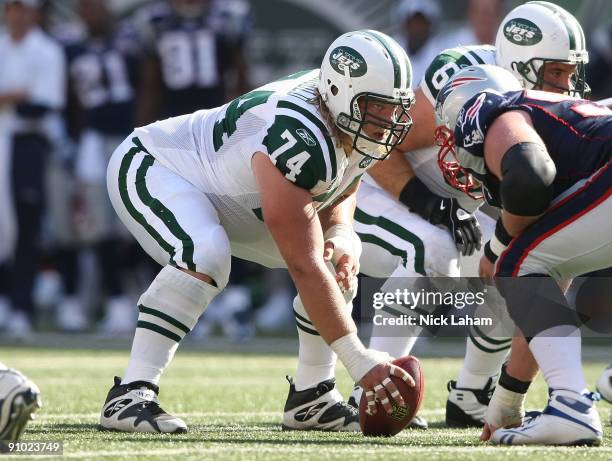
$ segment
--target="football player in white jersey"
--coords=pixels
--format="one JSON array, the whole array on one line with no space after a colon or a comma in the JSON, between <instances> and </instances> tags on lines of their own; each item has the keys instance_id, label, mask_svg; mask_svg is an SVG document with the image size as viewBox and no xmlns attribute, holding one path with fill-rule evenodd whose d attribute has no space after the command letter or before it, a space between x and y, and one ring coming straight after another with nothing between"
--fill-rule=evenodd
<instances>
[{"instance_id":1,"label":"football player in white jersey","mask_svg":"<svg viewBox=\"0 0 612 461\"><path fill-rule=\"evenodd\" d=\"M124 431L177 433L187 431L184 421L161 410L157 399L160 376L172 358L182 338L191 330L206 307L228 282L231 255L272 267L287 267L300 295L293 302L300 343L298 370L285 405L283 428L359 431L357 411L343 403L340 393L335 389L334 371L337 355L356 382L362 383L375 412L374 398L380 399L389 413L393 410L386 391L402 406L404 402L389 376L398 376L411 384L413 378L389 362L389 355L363 347L350 316L361 245L352 228L355 197L361 175L374 162L385 158L405 137L412 124L408 111L413 101L410 61L405 53L393 39L376 31L364 30L344 34L331 44L319 69L300 72L254 90L221 107L176 117L136 129L116 150L109 164L107 180L110 197L117 214L145 250L164 267L138 302L139 319L124 379L116 378L104 404L100 420L102 428Z\"/></svg>"},{"instance_id":2,"label":"football player in white jersey","mask_svg":"<svg viewBox=\"0 0 612 461\"><path fill-rule=\"evenodd\" d=\"M369 276L391 278L382 289L392 291L411 277L429 276L478 277L478 262L482 255L481 236L488 242L498 232L494 220L477 209L482 203L458 191L445 182L437 163L437 147L433 146L435 123L434 107L437 94L449 79L462 68L479 64L495 64L511 71L525 88L557 92L567 92L570 79L573 92L585 93L584 66L588 61L583 30L577 20L565 10L549 2L533 1L514 8L505 18L499 28L495 45L461 46L444 51L434 58L415 93L415 105L411 112L415 127L391 156L368 171L358 192L354 229L362 240L361 272ZM502 364L509 350L511 339L494 330L486 334L474 328L467 340L465 358L457 380L450 381L445 423L450 426L483 426L486 409ZM393 337L387 326L375 324L369 346L398 357L409 353L421 329L412 327L411 337ZM357 387L348 403L358 402L360 391Z\"/></svg>"},{"instance_id":3,"label":"football player in white jersey","mask_svg":"<svg viewBox=\"0 0 612 461\"><path fill-rule=\"evenodd\" d=\"M2 363L0 363L0 443L10 441L14 441L20 438L28 421L32 418L32 414L41 406L40 391L34 383L17 370L8 368Z\"/></svg>"}]
</instances>

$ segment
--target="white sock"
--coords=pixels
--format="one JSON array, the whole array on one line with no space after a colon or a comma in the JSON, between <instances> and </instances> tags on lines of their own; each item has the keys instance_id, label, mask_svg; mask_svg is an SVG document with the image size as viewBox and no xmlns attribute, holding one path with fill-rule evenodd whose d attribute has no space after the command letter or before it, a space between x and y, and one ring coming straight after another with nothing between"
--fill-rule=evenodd
<instances>
[{"instance_id":1,"label":"white sock","mask_svg":"<svg viewBox=\"0 0 612 461\"><path fill-rule=\"evenodd\" d=\"M298 295L294 300L293 305L299 341L298 365L294 382L296 390L299 391L312 387L323 381L334 377L337 356L316 330L309 318Z\"/></svg>"},{"instance_id":2,"label":"white sock","mask_svg":"<svg viewBox=\"0 0 612 461\"><path fill-rule=\"evenodd\" d=\"M191 330L212 299L219 293L219 289L192 276L174 267L168 265L163 268L147 290L138 301L139 314L137 327L132 346L131 354L122 384L138 381L146 381L157 385L164 370L172 359L182 338Z\"/></svg>"},{"instance_id":3,"label":"white sock","mask_svg":"<svg viewBox=\"0 0 612 461\"><path fill-rule=\"evenodd\" d=\"M502 365L509 352L511 344L511 338L504 339L500 338L490 338L486 336L481 336L477 337L468 337L466 343L466 350L465 357L458 375L457 384L457 388L479 389L483 389L487 383L488 379L492 377L495 385L495 377L500 373Z\"/></svg>"},{"instance_id":4,"label":"white sock","mask_svg":"<svg viewBox=\"0 0 612 461\"><path fill-rule=\"evenodd\" d=\"M392 319L399 318L403 315L419 318L419 314L408 306L392 303L374 311L374 315L378 317L373 319L373 323L371 335L369 343L369 348L388 353L392 357L397 358L409 355L423 329L420 325L407 326L394 326L385 323L385 319ZM397 290L402 291L411 289L413 284L417 283L416 278L421 276L408 270L400 265L385 282L380 289L380 293L393 293Z\"/></svg>"},{"instance_id":5,"label":"white sock","mask_svg":"<svg viewBox=\"0 0 612 461\"><path fill-rule=\"evenodd\" d=\"M392 357L397 358L409 355L416 342L419 337L406 337L380 336L376 335L376 325L373 329L372 336L369 343L369 348L381 351L386 352Z\"/></svg>"},{"instance_id":6,"label":"white sock","mask_svg":"<svg viewBox=\"0 0 612 461\"><path fill-rule=\"evenodd\" d=\"M581 360L581 337L580 332L575 326L563 325L550 328L535 336L529 343L529 347L550 389L563 389L581 393L587 391L587 384L583 372Z\"/></svg>"},{"instance_id":7,"label":"white sock","mask_svg":"<svg viewBox=\"0 0 612 461\"><path fill-rule=\"evenodd\" d=\"M129 361L121 384L127 384L136 381L147 381L158 386L161 375L166 367L172 359L178 347L179 343L156 332L143 328L137 328L134 337Z\"/></svg>"}]
</instances>

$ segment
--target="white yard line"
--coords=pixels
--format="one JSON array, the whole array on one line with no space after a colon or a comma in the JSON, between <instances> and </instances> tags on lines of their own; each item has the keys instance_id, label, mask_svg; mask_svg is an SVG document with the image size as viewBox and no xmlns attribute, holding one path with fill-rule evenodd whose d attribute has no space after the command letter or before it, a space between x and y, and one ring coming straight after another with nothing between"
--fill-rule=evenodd
<instances>
[{"instance_id":1,"label":"white yard line","mask_svg":"<svg viewBox=\"0 0 612 461\"><path fill-rule=\"evenodd\" d=\"M282 415L282 411L268 412L185 412L177 412L177 416L188 418L224 417L230 418L234 417L238 418L249 417L280 418ZM98 413L55 413L51 414L37 413L35 421L54 420L88 419L97 418L101 415ZM419 415L426 416L440 416L445 414L445 408L438 408L419 411Z\"/></svg>"},{"instance_id":2,"label":"white yard line","mask_svg":"<svg viewBox=\"0 0 612 461\"><path fill-rule=\"evenodd\" d=\"M467 446L423 447L399 446L400 445L371 447L338 445L334 447L334 454L343 453L349 454L356 453L360 455L379 455L385 453L394 453L401 452L405 454L471 454L475 453L492 455L512 451L513 455L528 454L538 451L551 449L551 447L523 447ZM313 446L309 447L297 447L293 444L284 446L281 440L278 445L263 447L259 445L250 447L246 446L224 445L208 447L178 448L143 450L139 450L132 455L139 456L163 456L196 454L200 455L226 453L284 453L293 455L300 453L312 454L317 448ZM82 451L71 453L64 453L64 458L99 458L127 456L125 449L115 451ZM594 455L612 453L612 447L592 448ZM577 449L571 448L555 448L561 453L577 453Z\"/></svg>"}]
</instances>

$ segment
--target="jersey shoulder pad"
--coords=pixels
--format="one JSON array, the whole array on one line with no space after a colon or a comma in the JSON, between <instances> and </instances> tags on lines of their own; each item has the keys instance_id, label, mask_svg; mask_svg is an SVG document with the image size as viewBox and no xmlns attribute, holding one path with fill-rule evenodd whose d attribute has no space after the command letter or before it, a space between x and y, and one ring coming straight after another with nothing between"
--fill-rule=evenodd
<instances>
[{"instance_id":1,"label":"jersey shoulder pad","mask_svg":"<svg viewBox=\"0 0 612 461\"><path fill-rule=\"evenodd\" d=\"M459 114L454 132L455 136L455 145L468 151L473 155L480 157L484 156L484 140L488 129L497 117L508 110L523 109L523 106L515 105L515 99L521 95L522 91L501 94L494 91L487 90L479 93L468 100L464 105Z\"/></svg>"},{"instance_id":2,"label":"jersey shoulder pad","mask_svg":"<svg viewBox=\"0 0 612 461\"><path fill-rule=\"evenodd\" d=\"M482 64L495 64L495 47L488 45L479 45L477 46L460 46L444 50L434 57L427 69L420 84L421 89L430 102L434 107L437 95L442 88L455 73L466 67Z\"/></svg>"},{"instance_id":3,"label":"jersey shoulder pad","mask_svg":"<svg viewBox=\"0 0 612 461\"><path fill-rule=\"evenodd\" d=\"M312 111L302 105L287 99L280 99L276 106L273 120L266 133L262 143L276 166L285 176L289 180L299 187L309 190L313 189L319 181L330 182L336 175L337 167L333 140L327 133L327 129L321 119Z\"/></svg>"}]
</instances>

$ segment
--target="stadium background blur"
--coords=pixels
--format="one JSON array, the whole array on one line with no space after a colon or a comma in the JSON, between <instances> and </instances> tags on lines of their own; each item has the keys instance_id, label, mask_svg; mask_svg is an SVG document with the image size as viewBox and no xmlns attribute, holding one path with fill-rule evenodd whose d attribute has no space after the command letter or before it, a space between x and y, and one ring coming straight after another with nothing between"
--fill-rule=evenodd
<instances>
[{"instance_id":1,"label":"stadium background blur","mask_svg":"<svg viewBox=\"0 0 612 461\"><path fill-rule=\"evenodd\" d=\"M85 192L77 173L79 146L85 131L81 125L82 115L73 109L69 88L66 108L61 112L66 132L49 150L49 158L40 166L45 179L41 226L27 232L19 231L19 235L31 235L32 241L24 243L41 249L27 258L35 273L31 284L16 282L14 265L5 261L0 272L0 329L4 340L29 341L39 332L57 331L78 332L96 331L104 335L132 335L136 320L136 300L159 269L125 233L114 234L115 245L108 247L87 235L92 226L106 225L89 221L82 196ZM209 0L207 15L216 8L223 19L220 26L233 40L229 53L235 53L222 70L221 84L225 87L224 101L267 82L301 69L318 67L323 53L336 36L348 30L367 28L378 29L396 37L407 49L414 66L413 86L417 85L426 65L438 51L461 44L493 43L498 25L506 12L522 2L514 0L446 0L438 2L427 0ZM233 341L246 342L258 333L293 331L292 301L293 291L285 271L268 271L235 259L230 286L209 308L190 336L203 339L218 329ZM608 0L560 0L555 2L572 12L583 25L591 58L586 74L595 99L612 96L612 82L608 77L612 68L612 7ZM161 118L161 114L179 114L183 108L171 104L185 99L169 97L170 106L156 111L150 106L161 90L145 86L151 43L144 43L138 28L143 12L159 1L115 0L106 2L111 8L116 29L135 32L127 37L134 40L132 57L141 75L133 79L134 125ZM87 33L79 14L78 0L48 0L41 3L40 22L46 32L63 47L68 58L73 44L83 40ZM200 107L219 105L212 97ZM20 176L12 175L10 181L20 180Z\"/></svg>"}]
</instances>

